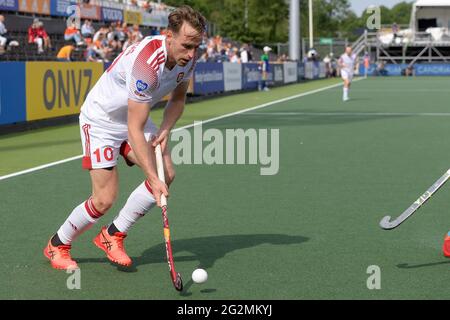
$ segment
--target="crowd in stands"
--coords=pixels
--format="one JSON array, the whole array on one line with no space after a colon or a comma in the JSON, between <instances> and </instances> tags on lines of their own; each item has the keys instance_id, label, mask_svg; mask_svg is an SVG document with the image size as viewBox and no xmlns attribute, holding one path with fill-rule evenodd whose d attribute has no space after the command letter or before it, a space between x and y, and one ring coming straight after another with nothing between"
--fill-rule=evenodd
<instances>
[{"instance_id":1,"label":"crowd in stands","mask_svg":"<svg viewBox=\"0 0 450 320\"><path fill-rule=\"evenodd\" d=\"M248 43L239 43L227 40L218 35L216 36L204 39L204 40L200 48L200 55L199 62L218 62L245 63L259 61L262 54L262 50L258 50ZM270 60L279 62L288 61L289 58L284 54L278 57L271 53L270 56Z\"/></svg>"},{"instance_id":2,"label":"crowd in stands","mask_svg":"<svg viewBox=\"0 0 450 320\"><path fill-rule=\"evenodd\" d=\"M0 54L3 54L8 47L12 47L20 45L19 44L14 38L9 35L4 23L5 19L4 15L0 15Z\"/></svg>"},{"instance_id":3,"label":"crowd in stands","mask_svg":"<svg viewBox=\"0 0 450 320\"><path fill-rule=\"evenodd\" d=\"M27 38L21 40L20 46L26 46L38 56L51 57L59 61L71 61L110 62L125 49L144 38L139 25L130 25L119 21L101 25L90 20L83 20L77 25L75 21L65 27L64 33L56 37L52 36L54 44L45 28L44 22L39 18L34 18L27 31ZM198 56L199 62L221 62L244 63L260 61L263 53L261 49L254 48L251 44L238 42L225 39L220 36L205 38L199 49ZM0 14L0 55L13 46L20 45L8 33L4 23L5 17ZM165 5L147 1L128 1L132 5L145 6L146 3L150 9L166 10ZM145 35L159 35L165 33L165 28L145 28ZM285 54L277 56L271 52L269 56L270 61L284 62L290 60Z\"/></svg>"},{"instance_id":4,"label":"crowd in stands","mask_svg":"<svg viewBox=\"0 0 450 320\"><path fill-rule=\"evenodd\" d=\"M130 26L119 21L106 25L101 26L97 31L90 20L85 20L81 28L77 28L76 24L68 25L64 33L64 39L67 44L60 49L57 56L58 60L71 60L71 52L74 50L79 51L83 51L84 60L89 61L98 61L108 62L113 60L120 52L124 50L134 43L139 42L144 37L138 25L134 25ZM151 34L155 35L161 33L156 29L152 29Z\"/></svg>"},{"instance_id":5,"label":"crowd in stands","mask_svg":"<svg viewBox=\"0 0 450 320\"><path fill-rule=\"evenodd\" d=\"M145 10L149 12L151 12L154 10L168 10L172 9L165 4L163 3L158 3L153 1L147 0L121 0L123 1L119 1L127 4L130 6L140 8Z\"/></svg>"}]
</instances>

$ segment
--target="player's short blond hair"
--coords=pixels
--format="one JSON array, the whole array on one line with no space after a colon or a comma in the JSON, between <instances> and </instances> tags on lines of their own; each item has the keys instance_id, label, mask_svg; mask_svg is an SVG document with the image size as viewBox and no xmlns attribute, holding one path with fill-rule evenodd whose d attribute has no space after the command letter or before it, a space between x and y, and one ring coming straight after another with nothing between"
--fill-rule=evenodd
<instances>
[{"instance_id":1,"label":"player's short blond hair","mask_svg":"<svg viewBox=\"0 0 450 320\"><path fill-rule=\"evenodd\" d=\"M178 8L171 13L168 18L169 22L168 25L168 29L175 33L179 33L180 29L184 22L186 22L194 28L200 35L206 31L206 20L202 14L194 9L187 5L183 5Z\"/></svg>"}]
</instances>

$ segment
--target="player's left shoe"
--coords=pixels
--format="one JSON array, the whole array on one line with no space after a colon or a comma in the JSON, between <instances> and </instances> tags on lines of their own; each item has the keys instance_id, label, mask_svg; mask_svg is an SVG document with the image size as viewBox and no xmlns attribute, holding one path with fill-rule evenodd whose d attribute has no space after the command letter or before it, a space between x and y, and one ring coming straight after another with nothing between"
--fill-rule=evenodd
<instances>
[{"instance_id":1,"label":"player's left shoe","mask_svg":"<svg viewBox=\"0 0 450 320\"><path fill-rule=\"evenodd\" d=\"M123 242L127 235L121 232L117 232L113 235L109 235L107 227L103 227L100 232L93 240L94 244L100 249L104 251L111 262L128 267L132 265L132 261L125 251Z\"/></svg>"},{"instance_id":2,"label":"player's left shoe","mask_svg":"<svg viewBox=\"0 0 450 320\"><path fill-rule=\"evenodd\" d=\"M443 247L443 253L446 257L450 258L450 231L445 237Z\"/></svg>"},{"instance_id":3,"label":"player's left shoe","mask_svg":"<svg viewBox=\"0 0 450 320\"><path fill-rule=\"evenodd\" d=\"M72 259L70 254L71 246L67 245L53 246L50 239L43 252L45 257L50 260L51 266L56 269L63 270L71 270L78 269L77 263Z\"/></svg>"}]
</instances>

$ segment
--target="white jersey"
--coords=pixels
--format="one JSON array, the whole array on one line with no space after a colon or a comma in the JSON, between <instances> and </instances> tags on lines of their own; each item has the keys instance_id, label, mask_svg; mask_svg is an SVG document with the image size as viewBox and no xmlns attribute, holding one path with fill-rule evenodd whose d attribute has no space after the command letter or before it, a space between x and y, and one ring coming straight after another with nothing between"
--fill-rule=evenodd
<instances>
[{"instance_id":1,"label":"white jersey","mask_svg":"<svg viewBox=\"0 0 450 320\"><path fill-rule=\"evenodd\" d=\"M339 60L341 65L345 65L344 66L341 70L341 71L345 71L346 73L353 74L355 68L356 62L356 56L357 55L353 54L350 56L348 56L345 52L340 58Z\"/></svg>"},{"instance_id":2,"label":"white jersey","mask_svg":"<svg viewBox=\"0 0 450 320\"><path fill-rule=\"evenodd\" d=\"M167 60L167 50L165 44L165 36L145 37L142 41L131 46L121 53L104 73L89 93L81 109L81 117L104 127L122 131L127 129L128 99L153 105L161 100L170 93L182 82L187 82L192 75L195 64L194 59L184 67L176 65L171 71L164 66Z\"/></svg>"}]
</instances>

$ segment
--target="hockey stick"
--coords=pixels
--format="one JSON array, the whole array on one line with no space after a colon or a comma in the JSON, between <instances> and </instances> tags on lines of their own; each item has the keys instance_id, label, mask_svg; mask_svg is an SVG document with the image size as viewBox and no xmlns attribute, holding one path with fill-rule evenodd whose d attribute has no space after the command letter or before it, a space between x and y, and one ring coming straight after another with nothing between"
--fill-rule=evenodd
<instances>
[{"instance_id":1,"label":"hockey stick","mask_svg":"<svg viewBox=\"0 0 450 320\"><path fill-rule=\"evenodd\" d=\"M167 259L169 265L169 269L172 281L174 286L177 291L182 291L183 287L182 279L180 274L175 271L175 265L174 265L172 249L170 238L170 234L169 223L167 213L167 200L165 196L161 193L162 216L163 222L163 230L165 242L166 251ZM161 181L165 183L164 169L163 164L162 154L160 144L155 149L156 157L156 161L158 176Z\"/></svg>"},{"instance_id":2,"label":"hockey stick","mask_svg":"<svg viewBox=\"0 0 450 320\"><path fill-rule=\"evenodd\" d=\"M382 229L389 230L393 229L397 227L416 212L426 201L430 199L432 195L442 187L447 181L450 177L450 169L445 174L436 181L432 186L395 220L391 221L391 217L389 216L384 217L380 222L380 226Z\"/></svg>"}]
</instances>

